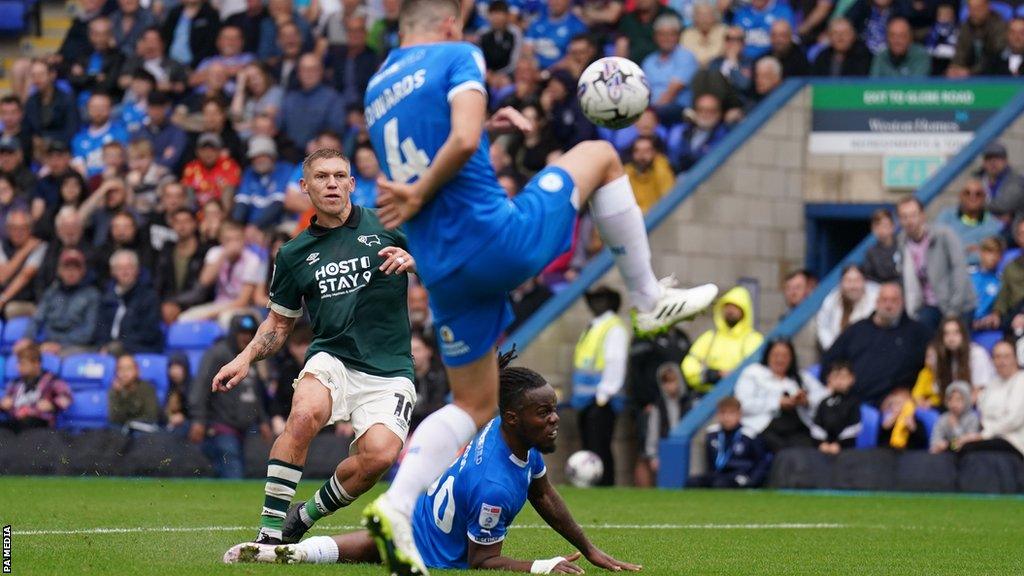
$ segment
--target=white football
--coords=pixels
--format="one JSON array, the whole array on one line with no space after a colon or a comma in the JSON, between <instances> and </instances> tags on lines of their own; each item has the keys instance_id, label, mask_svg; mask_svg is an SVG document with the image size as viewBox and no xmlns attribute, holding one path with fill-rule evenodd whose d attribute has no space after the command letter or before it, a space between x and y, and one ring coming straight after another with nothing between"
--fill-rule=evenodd
<instances>
[{"instance_id":1,"label":"white football","mask_svg":"<svg viewBox=\"0 0 1024 576\"><path fill-rule=\"evenodd\" d=\"M650 104L650 87L642 69L633 61L619 57L605 57L596 61L586 68L579 79L578 88L578 97L582 111L593 123L606 128L619 129L633 124Z\"/></svg>"},{"instance_id":2,"label":"white football","mask_svg":"<svg viewBox=\"0 0 1024 576\"><path fill-rule=\"evenodd\" d=\"M603 464L599 456L591 451L581 450L572 454L568 459L566 463L566 475L570 483L574 486L582 488L593 487L599 482L603 474Z\"/></svg>"}]
</instances>

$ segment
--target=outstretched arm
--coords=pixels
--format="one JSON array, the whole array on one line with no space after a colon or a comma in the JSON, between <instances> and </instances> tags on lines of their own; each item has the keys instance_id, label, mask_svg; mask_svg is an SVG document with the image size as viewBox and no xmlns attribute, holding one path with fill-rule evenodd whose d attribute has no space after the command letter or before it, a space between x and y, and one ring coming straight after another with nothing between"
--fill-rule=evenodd
<instances>
[{"instance_id":1,"label":"outstretched arm","mask_svg":"<svg viewBox=\"0 0 1024 576\"><path fill-rule=\"evenodd\" d=\"M580 526L573 518L564 501L551 484L546 475L532 481L529 490L529 499L534 508L546 523L574 546L593 564L598 567L613 571L639 571L641 566L617 560L604 552L591 543Z\"/></svg>"},{"instance_id":2,"label":"outstretched arm","mask_svg":"<svg viewBox=\"0 0 1024 576\"><path fill-rule=\"evenodd\" d=\"M296 318L288 317L271 310L268 316L260 325L252 341L230 362L220 369L212 381L212 390L223 392L230 390L245 378L251 364L270 357L283 347L296 322Z\"/></svg>"},{"instance_id":3,"label":"outstretched arm","mask_svg":"<svg viewBox=\"0 0 1024 576\"><path fill-rule=\"evenodd\" d=\"M538 574L580 574L584 573L583 569L573 563L582 556L579 552L546 560L529 561L512 559L501 555L502 542L488 545L481 545L470 540L467 552L467 559L470 569L487 569L522 572Z\"/></svg>"}]
</instances>

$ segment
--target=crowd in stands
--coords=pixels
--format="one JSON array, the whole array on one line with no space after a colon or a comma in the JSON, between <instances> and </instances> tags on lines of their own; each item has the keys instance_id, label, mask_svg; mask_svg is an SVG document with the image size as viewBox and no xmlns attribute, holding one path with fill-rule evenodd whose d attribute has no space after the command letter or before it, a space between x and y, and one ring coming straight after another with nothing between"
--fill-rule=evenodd
<instances>
[{"instance_id":1,"label":"crowd in stands","mask_svg":"<svg viewBox=\"0 0 1024 576\"><path fill-rule=\"evenodd\" d=\"M352 161L356 204L373 206L380 163L368 141L362 101L368 80L398 42L399 0L81 0L63 43L54 54L13 62L10 94L0 97L0 311L12 340L3 407L9 427L53 426L73 398L46 360L96 352L116 357L116 375L108 380L110 423L167 427L225 453L236 453L242 432L279 433L289 405L290 378L296 371L310 332L298 329L286 350L253 375L253 385L230 397L200 397L215 365L243 343L268 303L267 286L277 248L307 226L312 209L298 185L302 157L322 147L341 149ZM984 0L927 3L884 0L705 2L698 0L494 0L476 2L467 15L467 39L482 47L491 109L513 105L538 126L532 134L495 138L489 154L499 179L510 195L558 154L586 138L605 137L619 149L640 205L647 211L787 77L891 77L1021 75L1024 58L1024 19L1008 5ZM959 209L927 224L918 204L901 203L899 236L889 214L878 214L872 227L879 240L862 268L850 270L818 319L825 375L834 363L848 363L857 397L881 405L895 386L912 387L931 335L947 317L964 321L969 329L1024 334L1024 261L997 262L996 256L1024 237L1024 186L1000 150L987 151L983 173L964 189ZM732 372L760 343L749 293L740 288L727 292L715 310L715 328L690 346L684 335L673 332L643 344L653 359L669 353L674 367L645 363L647 389L633 394L655 433L644 433L646 461L653 461L651 447L693 400ZM617 131L600 130L584 118L575 99L576 82L585 67L602 55L626 56L641 65L653 90L652 104L633 127ZM421 418L444 402L446 386L432 343L432 329L424 288L412 284L409 300ZM168 332L182 322L216 322L226 334L201 357L167 355L167 388L154 399L131 360L167 352ZM526 317L602 248L592 223L581 217L572 250L513 294L517 317ZM827 376L818 393L740 400L743 429L770 430L774 420L753 412L783 407L787 426L813 428L812 408L843 389ZM791 366L773 369L767 357L755 388L808 383L790 346ZM793 307L814 288L814 277L800 272L787 279L786 304ZM951 382L937 372L939 407ZM830 447L848 439L832 428L825 432ZM875 352L899 358L890 364L868 361Z\"/></svg>"},{"instance_id":2,"label":"crowd in stands","mask_svg":"<svg viewBox=\"0 0 1024 576\"><path fill-rule=\"evenodd\" d=\"M717 405L717 422L706 431L706 475L690 479L692 484L719 487L747 487L764 482L772 455L788 448L813 448L830 455L861 445L861 438L877 438L877 445L897 450L943 452L1002 451L1024 459L1024 273L1023 197L1020 192L1024 179L1010 164L1005 146L996 142L985 148L980 168L964 182L956 205L945 208L930 222L920 201L910 195L897 201L895 213L880 208L871 219L875 241L862 264L843 268L839 285L826 297L813 322L819 355L799 361L793 344L785 338L768 342L759 361L742 368L736 380L734 394ZM714 327L698 337L681 363L684 386L673 374L671 361L660 368L661 397L640 409L657 416L648 420L640 466L656 465L656 438L665 436L664 419L674 424L719 381L735 371L763 341L750 318L750 294L737 286L720 297L714 308ZM790 311L809 295L817 280L800 269L787 277L782 290ZM648 470L636 477L647 479Z\"/></svg>"}]
</instances>

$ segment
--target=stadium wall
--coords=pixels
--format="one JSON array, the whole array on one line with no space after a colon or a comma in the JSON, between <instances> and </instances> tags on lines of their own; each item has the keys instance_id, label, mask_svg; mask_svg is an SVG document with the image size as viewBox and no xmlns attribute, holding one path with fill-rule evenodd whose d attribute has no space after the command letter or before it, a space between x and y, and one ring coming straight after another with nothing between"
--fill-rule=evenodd
<instances>
[{"instance_id":1,"label":"stadium wall","mask_svg":"<svg viewBox=\"0 0 1024 576\"><path fill-rule=\"evenodd\" d=\"M807 203L869 203L892 202L901 195L882 188L882 158L809 154L807 145L811 119L811 83L791 79L781 87L728 136L726 140L678 181L672 192L647 215L655 267L659 274L675 273L683 285L713 281L725 290L739 282L756 287L757 325L763 332L776 327L786 310L780 290L785 274L804 265L806 238L804 208ZM571 361L574 344L590 317L579 296L590 286L601 283L622 289L623 285L606 251L585 269L578 280L546 304L508 340L523 349L522 362L542 372L566 398L570 390ZM942 170L931 179L933 193L927 198L930 215L956 200L956 191L969 170L974 168L976 152L954 171ZM634 422L621 417L616 429L617 484L632 483L631 463L635 452ZM1002 133L1008 148L1024 147L1024 119L1017 114L993 117L984 128L1001 124L1001 129L978 130L978 140L990 141ZM686 432L685 459L673 459L677 465L662 485L680 486L691 461L689 444L711 414L688 419L691 429ZM561 473L560 461L579 446L574 413L567 411L563 420L564 436L552 470ZM814 358L813 334L805 321L789 326L789 336L795 336L801 358ZM708 316L684 327L693 338L711 326ZM684 437L673 433L673 449L679 449ZM828 282L822 282L821 298L831 289Z\"/></svg>"}]
</instances>

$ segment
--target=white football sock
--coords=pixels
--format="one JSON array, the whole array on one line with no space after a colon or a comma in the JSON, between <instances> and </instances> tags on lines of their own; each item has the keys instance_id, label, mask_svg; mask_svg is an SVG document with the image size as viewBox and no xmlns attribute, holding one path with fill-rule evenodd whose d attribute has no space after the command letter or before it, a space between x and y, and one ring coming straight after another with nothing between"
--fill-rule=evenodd
<instances>
[{"instance_id":1,"label":"white football sock","mask_svg":"<svg viewBox=\"0 0 1024 576\"><path fill-rule=\"evenodd\" d=\"M323 536L318 536L309 538L295 545L296 549L303 550L306 554L306 563L323 564L332 564L338 562L339 550L336 542L331 537Z\"/></svg>"},{"instance_id":2,"label":"white football sock","mask_svg":"<svg viewBox=\"0 0 1024 576\"><path fill-rule=\"evenodd\" d=\"M453 404L449 404L430 415L419 424L410 442L408 450L392 484L386 494L389 502L400 513L409 517L418 498L453 462L459 450L473 437L477 430L474 420L468 413Z\"/></svg>"},{"instance_id":3,"label":"white football sock","mask_svg":"<svg viewBox=\"0 0 1024 576\"><path fill-rule=\"evenodd\" d=\"M589 203L592 216L602 239L612 252L617 266L625 282L632 304L642 312L651 310L661 296L661 288L651 266L651 254L643 215L636 201L628 176L623 175L595 191Z\"/></svg>"}]
</instances>

